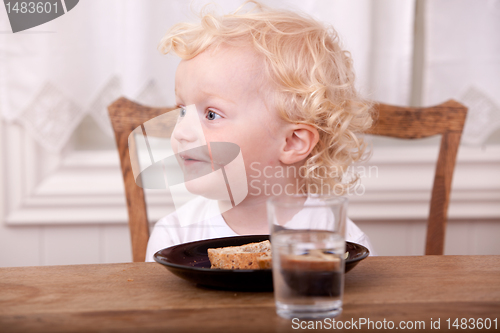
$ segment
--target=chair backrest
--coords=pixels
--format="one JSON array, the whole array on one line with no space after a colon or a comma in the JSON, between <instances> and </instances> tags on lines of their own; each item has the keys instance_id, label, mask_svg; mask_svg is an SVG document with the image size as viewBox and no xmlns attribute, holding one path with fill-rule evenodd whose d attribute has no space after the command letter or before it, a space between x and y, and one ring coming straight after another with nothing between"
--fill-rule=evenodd
<instances>
[{"instance_id":1,"label":"chair backrest","mask_svg":"<svg viewBox=\"0 0 500 333\"><path fill-rule=\"evenodd\" d=\"M432 191L429 216L427 224L425 255L442 255L444 251L445 232L446 228L448 207L450 196L452 179L460 140L468 108L452 99L437 106L422 108L401 107L375 103L374 108L378 116L374 125L368 132L369 134L406 139L418 139L440 134L442 136Z\"/></svg>"},{"instance_id":2,"label":"chair backrest","mask_svg":"<svg viewBox=\"0 0 500 333\"><path fill-rule=\"evenodd\" d=\"M114 132L121 165L122 174L124 182L127 207L129 219L129 227L132 246L133 262L144 262L149 236L149 227L144 192L142 188L136 185L132 168L132 163L129 152L129 136L133 130L142 125L147 121L151 119L174 109L175 108L156 108L144 106L122 97L117 100L107 107Z\"/></svg>"},{"instance_id":3,"label":"chair backrest","mask_svg":"<svg viewBox=\"0 0 500 333\"><path fill-rule=\"evenodd\" d=\"M369 130L369 134L408 139L424 138L434 135L441 134L442 138L433 186L426 240L426 254L443 254L447 212L451 188L451 182L461 134L465 120L467 108L458 102L451 100L433 107L422 108L398 107L379 103L374 105L378 117L373 127ZM114 131L122 169L129 220L129 228L131 237L133 257L134 262L144 261L149 237L149 226L143 189L136 185L132 169L132 164L129 153L128 140L130 133L145 122L155 117L170 111L175 108L159 108L147 107L122 97L108 107L109 114Z\"/></svg>"}]
</instances>

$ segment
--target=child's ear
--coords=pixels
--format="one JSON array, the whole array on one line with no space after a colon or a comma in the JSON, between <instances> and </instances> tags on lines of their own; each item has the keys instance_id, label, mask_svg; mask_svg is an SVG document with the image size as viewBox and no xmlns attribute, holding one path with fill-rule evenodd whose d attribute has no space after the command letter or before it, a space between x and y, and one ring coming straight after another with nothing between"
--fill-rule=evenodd
<instances>
[{"instance_id":1,"label":"child's ear","mask_svg":"<svg viewBox=\"0 0 500 333\"><path fill-rule=\"evenodd\" d=\"M286 136L286 142L280 153L280 161L285 164L293 164L306 159L319 140L319 134L316 128L310 125L304 124L294 124Z\"/></svg>"}]
</instances>

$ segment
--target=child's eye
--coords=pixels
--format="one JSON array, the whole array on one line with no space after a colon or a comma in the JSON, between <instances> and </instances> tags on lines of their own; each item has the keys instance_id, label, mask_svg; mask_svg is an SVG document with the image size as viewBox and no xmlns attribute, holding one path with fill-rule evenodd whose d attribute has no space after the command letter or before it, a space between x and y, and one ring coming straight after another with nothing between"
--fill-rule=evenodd
<instances>
[{"instance_id":1,"label":"child's eye","mask_svg":"<svg viewBox=\"0 0 500 333\"><path fill-rule=\"evenodd\" d=\"M211 110L208 110L206 118L209 120L214 120L219 118L223 118L220 115L215 112Z\"/></svg>"},{"instance_id":2,"label":"child's eye","mask_svg":"<svg viewBox=\"0 0 500 333\"><path fill-rule=\"evenodd\" d=\"M179 117L184 117L186 114L186 109L184 107L180 106L180 110Z\"/></svg>"}]
</instances>

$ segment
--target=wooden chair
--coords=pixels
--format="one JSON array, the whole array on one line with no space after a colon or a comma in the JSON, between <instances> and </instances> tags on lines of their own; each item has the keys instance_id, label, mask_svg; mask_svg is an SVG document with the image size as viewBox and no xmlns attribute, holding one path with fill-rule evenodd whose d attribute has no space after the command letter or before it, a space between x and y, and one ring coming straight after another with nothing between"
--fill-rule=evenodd
<instances>
[{"instance_id":1,"label":"wooden chair","mask_svg":"<svg viewBox=\"0 0 500 333\"><path fill-rule=\"evenodd\" d=\"M373 127L369 130L369 134L386 136L407 139L416 139L441 134L442 138L432 192L430 211L427 227L426 246L425 254L443 254L448 205L450 196L452 176L461 135L467 112L467 108L458 102L451 100L439 105L425 108L400 107L383 104L375 104L374 108L377 113L377 119ZM122 97L108 107L109 114L114 131L121 164L122 173L124 181L134 262L144 261L149 237L149 227L143 189L136 185L132 171L132 166L128 146L128 137L133 130L148 120L172 110L172 108L154 108L141 105Z\"/></svg>"},{"instance_id":2,"label":"wooden chair","mask_svg":"<svg viewBox=\"0 0 500 333\"><path fill-rule=\"evenodd\" d=\"M429 217L427 224L425 255L442 255L444 251L444 245L448 206L450 197L452 178L461 135L467 114L467 107L453 100L448 101L434 107L420 108L400 107L381 104L375 104L374 108L378 115L375 125L367 132L371 134L406 139L418 139L440 134L442 135L432 192Z\"/></svg>"},{"instance_id":3,"label":"wooden chair","mask_svg":"<svg viewBox=\"0 0 500 333\"><path fill-rule=\"evenodd\" d=\"M145 200L143 188L136 185L132 168L132 163L129 152L129 136L132 131L146 122L151 119L176 108L156 108L144 106L129 100L122 97L108 106L108 111L114 132L121 165L122 174L125 187L125 192L129 221L129 227L132 246L133 262L141 262L145 261L146 250L149 237L149 227ZM163 133L168 135L171 133Z\"/></svg>"}]
</instances>

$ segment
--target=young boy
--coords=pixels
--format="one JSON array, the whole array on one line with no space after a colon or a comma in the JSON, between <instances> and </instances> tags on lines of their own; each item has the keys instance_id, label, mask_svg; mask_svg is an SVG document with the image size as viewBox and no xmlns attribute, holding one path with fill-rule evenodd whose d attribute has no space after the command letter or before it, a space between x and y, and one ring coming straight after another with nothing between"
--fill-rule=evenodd
<instances>
[{"instance_id":1,"label":"young boy","mask_svg":"<svg viewBox=\"0 0 500 333\"><path fill-rule=\"evenodd\" d=\"M345 183L344 172L348 166L362 158L365 147L361 138L355 136L371 126L370 105L359 97L354 87L354 77L350 55L340 48L336 33L312 19L287 11L273 10L252 1L255 7L249 11L238 10L233 14L220 17L210 14L203 15L200 24L181 23L174 26L161 41L160 50L164 53L174 52L183 59L176 72L175 83L176 100L180 110L180 119L173 132L171 142L185 176L191 179L185 183L189 191L200 196L175 212L161 219L154 227L148 245L146 260L151 262L156 251L177 244L197 240L231 236L269 233L265 202L273 194L307 193L312 194L341 193L353 183ZM237 166L244 170L244 178L237 181L237 190L233 187L231 192L240 196L227 196L235 165L217 166L213 143L233 143L240 150L220 159L241 161ZM347 240L364 245L371 250L369 239L352 221L347 220ZM217 186L216 177L223 177L228 188ZM223 172L211 176L205 172L206 168Z\"/></svg>"}]
</instances>

